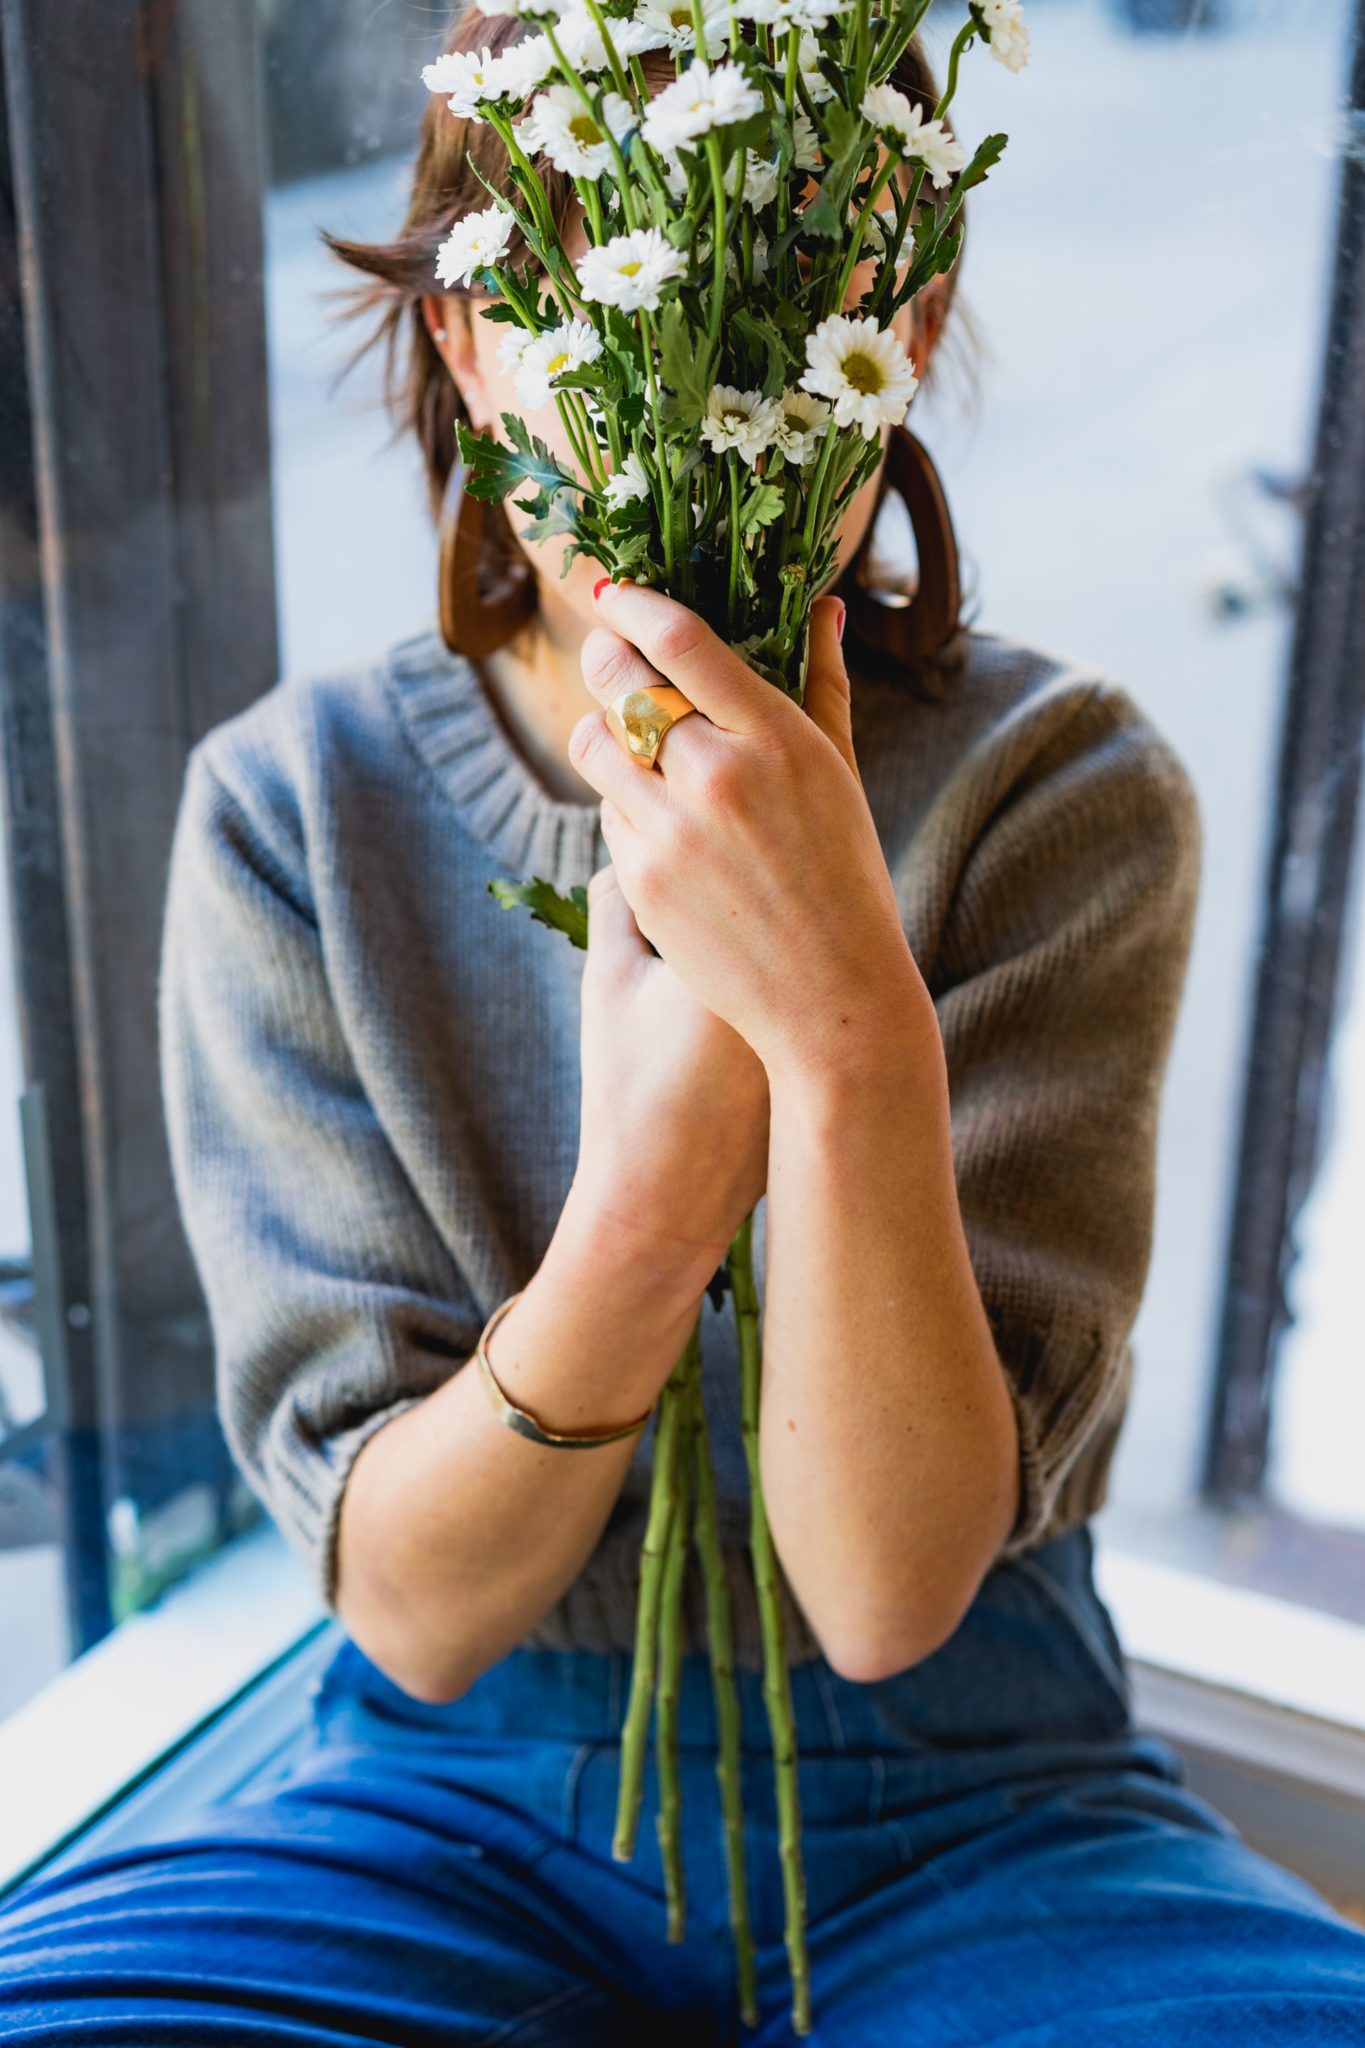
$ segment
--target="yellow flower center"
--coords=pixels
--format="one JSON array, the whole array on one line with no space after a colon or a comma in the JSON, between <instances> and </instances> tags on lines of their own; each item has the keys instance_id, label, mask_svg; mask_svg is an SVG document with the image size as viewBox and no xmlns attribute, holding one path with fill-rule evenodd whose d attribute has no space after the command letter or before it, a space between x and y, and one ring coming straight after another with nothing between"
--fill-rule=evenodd
<instances>
[{"instance_id":1,"label":"yellow flower center","mask_svg":"<svg viewBox=\"0 0 1365 2048\"><path fill-rule=\"evenodd\" d=\"M602 132L590 115L585 112L576 115L569 123L570 131L578 141L587 146L601 143L604 139Z\"/></svg>"},{"instance_id":2,"label":"yellow flower center","mask_svg":"<svg viewBox=\"0 0 1365 2048\"><path fill-rule=\"evenodd\" d=\"M632 259L622 263L619 267L621 276L635 276L641 269L643 264L637 259Z\"/></svg>"},{"instance_id":3,"label":"yellow flower center","mask_svg":"<svg viewBox=\"0 0 1365 2048\"><path fill-rule=\"evenodd\" d=\"M884 376L881 367L874 359L855 351L845 358L842 365L843 376L862 395L874 394L883 388Z\"/></svg>"},{"instance_id":4,"label":"yellow flower center","mask_svg":"<svg viewBox=\"0 0 1365 2048\"><path fill-rule=\"evenodd\" d=\"M547 374L551 376L556 375L570 364L571 357L567 351L562 351L547 364Z\"/></svg>"}]
</instances>

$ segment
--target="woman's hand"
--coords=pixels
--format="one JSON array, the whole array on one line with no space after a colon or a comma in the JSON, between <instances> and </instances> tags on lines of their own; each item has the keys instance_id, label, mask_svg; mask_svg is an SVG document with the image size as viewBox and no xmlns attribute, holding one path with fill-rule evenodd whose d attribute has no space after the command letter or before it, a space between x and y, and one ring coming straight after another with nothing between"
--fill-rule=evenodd
<instances>
[{"instance_id":1,"label":"woman's hand","mask_svg":"<svg viewBox=\"0 0 1365 2048\"><path fill-rule=\"evenodd\" d=\"M720 1263L737 1228L765 1190L768 1140L768 1085L763 1066L743 1039L695 998L664 960L650 953L611 864L595 872L589 883L589 945L582 986L581 1041L582 1101L579 1162L573 1189L596 1220L639 1240L642 1255L659 1262L675 1255L699 1295Z\"/></svg>"},{"instance_id":2,"label":"woman's hand","mask_svg":"<svg viewBox=\"0 0 1365 2048\"><path fill-rule=\"evenodd\" d=\"M931 1000L907 945L894 890L859 777L851 741L848 680L838 642L839 599L823 597L813 607L805 708L760 677L689 608L646 586L603 584L596 601L607 626L590 630L581 648L584 681L604 707L625 689L665 680L678 686L703 715L684 717L663 740L659 770L647 769L620 748L600 710L586 714L570 734L569 755L581 775L602 793L602 827L635 921L691 993L751 1046L771 1076L863 1059L893 1031L902 1042L907 1025L937 1031Z\"/></svg>"}]
</instances>

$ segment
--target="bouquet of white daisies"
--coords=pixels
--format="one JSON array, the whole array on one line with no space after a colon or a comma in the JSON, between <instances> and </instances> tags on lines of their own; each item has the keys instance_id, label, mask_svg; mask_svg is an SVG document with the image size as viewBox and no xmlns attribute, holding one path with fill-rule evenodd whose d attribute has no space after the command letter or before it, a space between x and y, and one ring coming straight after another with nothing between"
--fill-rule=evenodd
<instances>
[{"instance_id":1,"label":"bouquet of white daisies","mask_svg":"<svg viewBox=\"0 0 1365 2048\"><path fill-rule=\"evenodd\" d=\"M835 537L848 503L882 460L881 427L904 420L918 381L893 321L898 310L957 260L963 196L999 161L1006 137L991 134L969 158L946 123L962 56L975 39L1012 72L1029 60L1021 0L967 0L936 106L916 105L890 78L934 0L527 0L501 6L481 0L482 12L520 15L529 31L500 53L448 53L422 74L457 117L489 123L506 149L515 198L483 179L493 203L458 220L438 253L437 281L494 294L482 316L506 324L500 346L527 414L554 403L577 461L573 472L512 412L501 414L507 440L456 427L469 494L497 502L524 486L525 539L568 536L562 569L581 551L615 575L655 584L696 611L761 674L802 702L811 604L838 566ZM613 1854L627 1860L634 1850L650 1712L657 1688L661 1842L671 1939L683 1939L684 1909L673 1732L688 1518L703 1570L717 1707L730 1906L743 2019L758 2022L739 1795L739 1723L695 1334L666 1389L658 1417ZM772 1726L794 2031L810 2032L811 2012L790 1688L757 1462L759 1343L748 1217L725 1265L739 1328L753 1561L764 1634L764 1693ZM571 263L530 156L539 153L574 182L589 246ZM586 892L565 900L539 879L493 891L586 944ZM651 95L640 59L654 50L673 54L675 78ZM535 260L518 271L506 259L516 229ZM850 282L872 262L869 285L850 305Z\"/></svg>"}]
</instances>

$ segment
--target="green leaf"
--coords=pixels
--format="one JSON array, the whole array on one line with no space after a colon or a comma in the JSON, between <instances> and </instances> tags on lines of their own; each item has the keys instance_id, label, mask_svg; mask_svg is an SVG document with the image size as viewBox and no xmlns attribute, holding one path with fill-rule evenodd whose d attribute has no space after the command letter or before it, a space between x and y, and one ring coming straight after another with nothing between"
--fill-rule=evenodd
<instances>
[{"instance_id":1,"label":"green leaf","mask_svg":"<svg viewBox=\"0 0 1365 2048\"><path fill-rule=\"evenodd\" d=\"M578 535L579 523L576 504L568 493L560 491L550 495L548 508L541 517L535 518L522 530L522 539L538 542L562 534ZM517 508L533 515L539 513L545 501L541 493L535 500L513 500Z\"/></svg>"},{"instance_id":2,"label":"green leaf","mask_svg":"<svg viewBox=\"0 0 1365 2048\"><path fill-rule=\"evenodd\" d=\"M839 98L827 103L825 125L828 142L823 147L827 165L854 153L863 154L867 146L865 135L867 124L861 116L853 113Z\"/></svg>"},{"instance_id":3,"label":"green leaf","mask_svg":"<svg viewBox=\"0 0 1365 2048\"><path fill-rule=\"evenodd\" d=\"M997 133L989 136L979 145L967 167L959 175L952 190L954 198L986 180L990 170L1000 161L1008 141L1007 133Z\"/></svg>"},{"instance_id":4,"label":"green leaf","mask_svg":"<svg viewBox=\"0 0 1365 2048\"><path fill-rule=\"evenodd\" d=\"M510 883L500 878L489 881L488 891L506 908L524 907L530 910L533 918L551 929L560 931L577 947L586 950L588 943L588 902L586 888L576 885L567 897L555 890L551 883L538 876L527 882Z\"/></svg>"},{"instance_id":5,"label":"green leaf","mask_svg":"<svg viewBox=\"0 0 1365 2048\"><path fill-rule=\"evenodd\" d=\"M783 486L763 479L741 504L740 517L740 531L745 534L768 525L781 516L785 500L785 492Z\"/></svg>"},{"instance_id":6,"label":"green leaf","mask_svg":"<svg viewBox=\"0 0 1365 2048\"><path fill-rule=\"evenodd\" d=\"M784 390L786 379L787 351L780 333L766 313L740 305L731 316L731 326L746 338L755 356L766 356L767 366L761 387L764 396L777 397Z\"/></svg>"},{"instance_id":7,"label":"green leaf","mask_svg":"<svg viewBox=\"0 0 1365 2048\"><path fill-rule=\"evenodd\" d=\"M800 232L805 237L819 236L833 241L841 236L840 215L828 191L822 188L816 199L804 209L800 217Z\"/></svg>"},{"instance_id":8,"label":"green leaf","mask_svg":"<svg viewBox=\"0 0 1365 2048\"><path fill-rule=\"evenodd\" d=\"M562 488L580 490L585 487L565 471L544 441L531 436L523 420L508 411L500 415L513 446L509 448L485 433L472 430L462 421L455 422L459 451L470 472L465 488L473 498L500 501L527 480L551 491Z\"/></svg>"},{"instance_id":9,"label":"green leaf","mask_svg":"<svg viewBox=\"0 0 1365 2048\"><path fill-rule=\"evenodd\" d=\"M654 316L659 339L663 379L676 395L676 404L669 414L685 425L696 424L704 416L711 383L710 361L700 336L695 333L678 303L665 301Z\"/></svg>"}]
</instances>

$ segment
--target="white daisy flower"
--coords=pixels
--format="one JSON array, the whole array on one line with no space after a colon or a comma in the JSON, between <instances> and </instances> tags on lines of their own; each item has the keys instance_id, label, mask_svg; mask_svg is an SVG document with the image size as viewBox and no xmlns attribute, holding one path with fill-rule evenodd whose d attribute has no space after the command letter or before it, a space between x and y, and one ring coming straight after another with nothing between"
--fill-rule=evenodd
<instances>
[{"instance_id":1,"label":"white daisy flower","mask_svg":"<svg viewBox=\"0 0 1365 2048\"><path fill-rule=\"evenodd\" d=\"M618 509L630 501L647 499L650 494L648 478L637 453L631 449L620 467L607 477L602 494L611 508Z\"/></svg>"},{"instance_id":2,"label":"white daisy flower","mask_svg":"<svg viewBox=\"0 0 1365 2048\"><path fill-rule=\"evenodd\" d=\"M816 105L835 96L835 89L819 69L820 48L814 33L802 30L798 52L798 70L808 98Z\"/></svg>"},{"instance_id":3,"label":"white daisy flower","mask_svg":"<svg viewBox=\"0 0 1365 2048\"><path fill-rule=\"evenodd\" d=\"M795 27L806 32L825 28L832 17L849 11L851 0L750 0L750 16L756 22L776 26L779 31Z\"/></svg>"},{"instance_id":4,"label":"white daisy flower","mask_svg":"<svg viewBox=\"0 0 1365 2048\"><path fill-rule=\"evenodd\" d=\"M836 426L858 425L869 440L875 436L884 422L901 423L919 383L911 363L895 330L881 328L875 319L836 314L823 319L806 341L807 368L798 381L803 388L832 399Z\"/></svg>"},{"instance_id":5,"label":"white daisy flower","mask_svg":"<svg viewBox=\"0 0 1365 2048\"><path fill-rule=\"evenodd\" d=\"M746 169L743 193L744 205L756 211L773 203L777 194L779 178L777 161L764 159L750 148L746 153Z\"/></svg>"},{"instance_id":6,"label":"white daisy flower","mask_svg":"<svg viewBox=\"0 0 1365 2048\"><path fill-rule=\"evenodd\" d=\"M795 153L793 162L795 167L814 171L823 168L823 159L815 126L803 109L799 108L795 112L794 129Z\"/></svg>"},{"instance_id":7,"label":"white daisy flower","mask_svg":"<svg viewBox=\"0 0 1365 2048\"><path fill-rule=\"evenodd\" d=\"M547 36L542 33L522 38L502 52L500 60L505 85L509 99L523 102L540 87L555 68L556 60Z\"/></svg>"},{"instance_id":8,"label":"white daisy flower","mask_svg":"<svg viewBox=\"0 0 1365 2048\"><path fill-rule=\"evenodd\" d=\"M604 130L584 105L577 91L567 84L557 84L537 96L519 128L519 138L530 155L541 148L557 170L577 177L597 179L615 162ZM619 144L635 123L635 113L628 101L610 90L603 95L603 116Z\"/></svg>"},{"instance_id":9,"label":"white daisy flower","mask_svg":"<svg viewBox=\"0 0 1365 2048\"><path fill-rule=\"evenodd\" d=\"M696 41L690 5L684 0L641 0L632 19L652 31L658 37L653 47L679 51L693 51ZM703 24L705 35L705 55L719 54L728 47L726 32L729 15L728 7L718 8L703 1ZM737 11L742 18L746 11L742 6Z\"/></svg>"},{"instance_id":10,"label":"white daisy flower","mask_svg":"<svg viewBox=\"0 0 1365 2048\"><path fill-rule=\"evenodd\" d=\"M695 58L682 75L652 98L641 122L641 135L651 146L670 151L693 142L700 134L744 120L763 109L762 95L750 85L740 66L725 62L712 69L703 60Z\"/></svg>"},{"instance_id":11,"label":"white daisy flower","mask_svg":"<svg viewBox=\"0 0 1365 2048\"><path fill-rule=\"evenodd\" d=\"M751 467L773 442L776 408L774 401L765 397L758 390L741 391L733 387L717 384L709 391L706 412L700 423L701 437L720 454L733 447Z\"/></svg>"},{"instance_id":12,"label":"white daisy flower","mask_svg":"<svg viewBox=\"0 0 1365 2048\"><path fill-rule=\"evenodd\" d=\"M925 121L922 107L888 83L872 87L862 99L860 111L878 130L889 146L908 159L924 162L936 190L945 187L967 163L966 153L948 132L942 119Z\"/></svg>"},{"instance_id":13,"label":"white daisy flower","mask_svg":"<svg viewBox=\"0 0 1365 2048\"><path fill-rule=\"evenodd\" d=\"M802 467L815 457L820 439L833 414L829 403L807 392L788 387L777 403L774 427L774 444L786 461Z\"/></svg>"},{"instance_id":14,"label":"white daisy flower","mask_svg":"<svg viewBox=\"0 0 1365 2048\"><path fill-rule=\"evenodd\" d=\"M555 33L568 59L581 75L608 68L608 54L605 41L582 0L570 0L555 28ZM657 28L635 18L614 19L608 18L608 31L618 56L623 59L662 47Z\"/></svg>"},{"instance_id":15,"label":"white daisy flower","mask_svg":"<svg viewBox=\"0 0 1365 2048\"><path fill-rule=\"evenodd\" d=\"M516 380L518 395L528 410L538 409L551 401L557 376L592 362L603 352L602 337L591 323L575 317L530 340L520 355Z\"/></svg>"},{"instance_id":16,"label":"white daisy flower","mask_svg":"<svg viewBox=\"0 0 1365 2048\"><path fill-rule=\"evenodd\" d=\"M501 56L495 57L486 45L481 53L461 52L446 53L423 69L422 80L432 94L448 94L449 111L459 117L481 121L486 118L481 111L482 104L503 98L508 92L507 76Z\"/></svg>"},{"instance_id":17,"label":"white daisy flower","mask_svg":"<svg viewBox=\"0 0 1365 2048\"><path fill-rule=\"evenodd\" d=\"M468 214L456 222L449 236L439 249L436 274L439 282L449 288L457 284L470 285L476 269L498 265L506 253L515 224L511 213L495 203L486 209Z\"/></svg>"},{"instance_id":18,"label":"white daisy flower","mask_svg":"<svg viewBox=\"0 0 1365 2048\"><path fill-rule=\"evenodd\" d=\"M519 369L521 354L535 337L525 327L504 325L497 346L498 359L503 369L509 374L514 374Z\"/></svg>"},{"instance_id":19,"label":"white daisy flower","mask_svg":"<svg viewBox=\"0 0 1365 2048\"><path fill-rule=\"evenodd\" d=\"M589 300L618 306L628 312L657 309L663 287L687 272L687 258L669 243L660 229L650 227L612 238L606 244L588 249L578 266L577 273L583 295Z\"/></svg>"},{"instance_id":20,"label":"white daisy flower","mask_svg":"<svg viewBox=\"0 0 1365 2048\"><path fill-rule=\"evenodd\" d=\"M990 33L989 47L991 54L1011 72L1019 73L1027 66L1030 54L1029 31L1024 21L1021 0L976 0L976 8Z\"/></svg>"}]
</instances>

